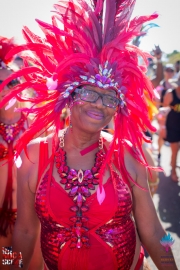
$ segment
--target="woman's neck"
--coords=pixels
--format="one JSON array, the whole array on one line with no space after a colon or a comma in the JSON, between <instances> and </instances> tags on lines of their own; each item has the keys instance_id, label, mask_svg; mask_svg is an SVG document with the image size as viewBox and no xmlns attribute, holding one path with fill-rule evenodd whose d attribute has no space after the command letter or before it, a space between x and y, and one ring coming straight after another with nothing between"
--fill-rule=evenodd
<instances>
[{"instance_id":1,"label":"woman's neck","mask_svg":"<svg viewBox=\"0 0 180 270\"><path fill-rule=\"evenodd\" d=\"M82 150L89 146L90 146L98 141L100 136L100 131L99 131L95 133L91 133L80 130L78 129L77 131L73 126L72 131L69 127L65 135L65 144L66 148L70 149L74 148L72 149L80 151Z\"/></svg>"}]
</instances>

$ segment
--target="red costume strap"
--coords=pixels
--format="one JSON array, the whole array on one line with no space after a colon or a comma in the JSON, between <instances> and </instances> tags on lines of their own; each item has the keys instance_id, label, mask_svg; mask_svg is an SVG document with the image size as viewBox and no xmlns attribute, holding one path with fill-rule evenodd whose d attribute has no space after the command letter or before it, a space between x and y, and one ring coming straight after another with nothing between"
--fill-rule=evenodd
<instances>
[{"instance_id":1,"label":"red costume strap","mask_svg":"<svg viewBox=\"0 0 180 270\"><path fill-rule=\"evenodd\" d=\"M46 164L47 166L48 156L48 142L46 141L42 141L40 142L39 155L39 160L38 175L38 179L37 183L36 188L37 189L39 183L42 175L45 169Z\"/></svg>"},{"instance_id":2,"label":"red costume strap","mask_svg":"<svg viewBox=\"0 0 180 270\"><path fill-rule=\"evenodd\" d=\"M93 144L86 148L81 151L80 152L81 155L83 156L97 148L99 146L99 142L97 142Z\"/></svg>"},{"instance_id":3,"label":"red costume strap","mask_svg":"<svg viewBox=\"0 0 180 270\"><path fill-rule=\"evenodd\" d=\"M13 156L14 157L13 143L16 138L20 133L22 131L24 131L24 123L26 119L26 118L22 113L20 120L16 123L9 125L2 123L0 125L0 134L4 140L8 145L8 176L4 199L2 206L2 208L0 214L0 236L2 236L6 237L7 235L7 230L10 224L9 223L7 217L7 211L12 211L12 191L13 179L12 168L14 164Z\"/></svg>"},{"instance_id":4,"label":"red costume strap","mask_svg":"<svg viewBox=\"0 0 180 270\"><path fill-rule=\"evenodd\" d=\"M141 267L143 263L144 257L144 250L142 246L141 248L139 258L134 270L140 270Z\"/></svg>"}]
</instances>

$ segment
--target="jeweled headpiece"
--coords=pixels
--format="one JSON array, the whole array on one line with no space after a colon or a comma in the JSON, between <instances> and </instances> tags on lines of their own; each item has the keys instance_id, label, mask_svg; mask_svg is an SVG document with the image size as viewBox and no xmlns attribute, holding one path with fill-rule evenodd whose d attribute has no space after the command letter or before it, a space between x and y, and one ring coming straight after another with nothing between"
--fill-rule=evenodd
<instances>
[{"instance_id":1,"label":"jeweled headpiece","mask_svg":"<svg viewBox=\"0 0 180 270\"><path fill-rule=\"evenodd\" d=\"M29 98L33 104L39 104L38 108L34 106L30 109L26 108L22 109L23 111L34 113L35 117L34 123L24 135L18 145L21 151L27 142L38 132L46 126L52 126L54 123L58 130L59 122L59 115L65 106L71 99L71 94L78 86L88 84L97 86L103 89L111 89L116 91L120 101L119 109L115 117L115 127L114 138L104 164L104 170L107 163L111 158L115 148L115 144L119 143L117 150L123 154L124 149L122 145L127 141L137 148L142 154L141 147L143 135L143 131L147 129L154 130L149 120L146 100L144 94L145 89L147 94L151 99L153 95L152 84L145 75L149 54L143 52L137 47L131 44L132 39L136 36L140 35L142 24L157 17L157 13L150 16L142 16L130 20L136 0L63 0L54 5L55 9L51 24L36 20L44 34L44 39L34 34L25 26L23 32L27 44L18 47L9 53L7 57L10 57L23 51L30 51L31 54L24 56L24 68L11 76L1 87L2 87L16 76L24 76L26 80L24 83L14 88L14 92L9 94L0 105L7 102L11 98L19 93L26 88L33 88L37 94L35 98ZM124 160L119 158L119 165L122 173L125 172ZM141 58L142 65L139 64L139 58ZM137 153L133 155L137 157Z\"/></svg>"}]
</instances>

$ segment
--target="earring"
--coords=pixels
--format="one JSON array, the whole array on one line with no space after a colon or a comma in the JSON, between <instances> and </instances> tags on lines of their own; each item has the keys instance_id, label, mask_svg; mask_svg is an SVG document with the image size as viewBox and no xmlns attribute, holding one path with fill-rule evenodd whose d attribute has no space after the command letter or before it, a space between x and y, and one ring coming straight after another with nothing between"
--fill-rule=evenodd
<instances>
[{"instance_id":1,"label":"earring","mask_svg":"<svg viewBox=\"0 0 180 270\"><path fill-rule=\"evenodd\" d=\"M69 128L72 129L72 126L71 119L70 117Z\"/></svg>"},{"instance_id":2,"label":"earring","mask_svg":"<svg viewBox=\"0 0 180 270\"><path fill-rule=\"evenodd\" d=\"M74 105L73 102L73 100L69 105L70 112L69 117L69 128L72 129L71 117L71 113L73 105Z\"/></svg>"}]
</instances>

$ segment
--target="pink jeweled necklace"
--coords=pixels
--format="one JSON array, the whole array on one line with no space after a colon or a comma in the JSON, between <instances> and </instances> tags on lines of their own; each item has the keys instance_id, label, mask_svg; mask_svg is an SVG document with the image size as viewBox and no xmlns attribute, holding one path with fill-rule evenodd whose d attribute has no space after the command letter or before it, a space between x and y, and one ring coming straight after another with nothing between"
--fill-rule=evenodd
<instances>
[{"instance_id":1,"label":"pink jeweled necklace","mask_svg":"<svg viewBox=\"0 0 180 270\"><path fill-rule=\"evenodd\" d=\"M66 130L60 138L59 147L55 154L56 167L61 179L60 182L64 187L65 190L69 190L69 196L73 198L74 205L69 209L76 214L69 219L73 222L72 229L71 241L70 246L72 248L81 248L82 246L89 247L89 240L86 233L89 229L85 226L88 218L83 214L89 210L89 208L86 203L86 198L92 195L91 194L90 190L95 190L95 185L99 185L99 173L102 164L105 158L105 154L103 150L103 141L101 136L99 142L99 150L96 154L95 160L95 164L91 170L86 170L78 169L80 170L71 169L67 166L66 161L66 153L63 149L64 145L64 138Z\"/></svg>"}]
</instances>

